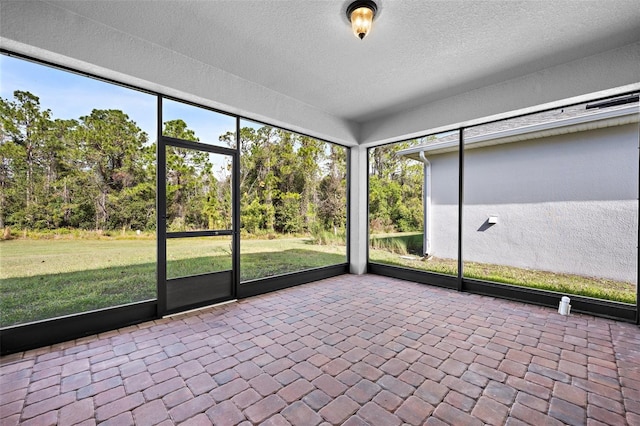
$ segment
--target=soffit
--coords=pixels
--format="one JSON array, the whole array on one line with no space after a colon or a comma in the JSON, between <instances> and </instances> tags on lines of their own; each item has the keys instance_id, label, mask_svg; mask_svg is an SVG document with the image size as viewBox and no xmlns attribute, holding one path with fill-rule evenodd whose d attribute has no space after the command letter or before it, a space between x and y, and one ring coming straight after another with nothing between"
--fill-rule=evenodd
<instances>
[{"instance_id":1,"label":"soffit","mask_svg":"<svg viewBox=\"0 0 640 426\"><path fill-rule=\"evenodd\" d=\"M50 0L51 4L129 35L163 47L184 56L320 109L336 117L358 123L384 117L415 106L514 78L631 43L640 39L640 11L636 0L584 1L488 1L378 0L379 13L371 33L361 42L351 33L345 13L348 1L295 1L291 0L249 1L214 0L210 1L96 1Z\"/></svg>"}]
</instances>

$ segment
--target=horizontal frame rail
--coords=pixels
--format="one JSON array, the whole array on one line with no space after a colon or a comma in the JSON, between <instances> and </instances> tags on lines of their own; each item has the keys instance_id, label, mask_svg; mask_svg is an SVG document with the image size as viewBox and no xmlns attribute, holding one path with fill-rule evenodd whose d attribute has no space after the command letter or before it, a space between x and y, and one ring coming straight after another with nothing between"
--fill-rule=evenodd
<instances>
[{"instance_id":1,"label":"horizontal frame rail","mask_svg":"<svg viewBox=\"0 0 640 426\"><path fill-rule=\"evenodd\" d=\"M32 349L83 337L157 319L157 300L151 300L76 314L0 329L0 353L3 355Z\"/></svg>"}]
</instances>

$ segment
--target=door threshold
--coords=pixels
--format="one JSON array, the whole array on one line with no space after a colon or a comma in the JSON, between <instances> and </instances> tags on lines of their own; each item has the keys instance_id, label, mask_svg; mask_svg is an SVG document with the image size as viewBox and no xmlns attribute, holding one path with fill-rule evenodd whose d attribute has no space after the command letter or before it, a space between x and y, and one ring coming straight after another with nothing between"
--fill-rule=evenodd
<instances>
[{"instance_id":1,"label":"door threshold","mask_svg":"<svg viewBox=\"0 0 640 426\"><path fill-rule=\"evenodd\" d=\"M238 299L233 299L229 300L213 304L200 307L185 311L178 312L173 314L166 315L161 318L165 319L170 318L174 318L179 316L207 309L214 307L222 306L228 304L232 303L237 302Z\"/></svg>"}]
</instances>

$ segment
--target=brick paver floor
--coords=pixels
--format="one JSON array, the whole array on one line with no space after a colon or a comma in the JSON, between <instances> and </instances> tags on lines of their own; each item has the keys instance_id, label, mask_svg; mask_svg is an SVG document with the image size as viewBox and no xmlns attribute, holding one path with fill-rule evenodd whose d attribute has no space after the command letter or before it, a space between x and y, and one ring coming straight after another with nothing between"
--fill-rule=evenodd
<instances>
[{"instance_id":1,"label":"brick paver floor","mask_svg":"<svg viewBox=\"0 0 640 426\"><path fill-rule=\"evenodd\" d=\"M348 425L480 425L484 424L535 425L640 425L640 329L634 325L583 315L559 316L555 310L370 275L346 275L256 297L2 358L1 424L103 424L112 425L142 424L295 425L343 424Z\"/></svg>"}]
</instances>

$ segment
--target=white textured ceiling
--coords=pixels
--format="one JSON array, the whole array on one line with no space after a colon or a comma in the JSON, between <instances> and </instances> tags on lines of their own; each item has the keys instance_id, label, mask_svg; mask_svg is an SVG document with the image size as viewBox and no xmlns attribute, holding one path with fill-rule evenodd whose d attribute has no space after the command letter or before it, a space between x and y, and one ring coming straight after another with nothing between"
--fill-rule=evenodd
<instances>
[{"instance_id":1,"label":"white textured ceiling","mask_svg":"<svg viewBox=\"0 0 640 426\"><path fill-rule=\"evenodd\" d=\"M377 0L379 11L371 34L361 41L352 34L344 12L350 1L318 0L301 1L281 0L259 1L238 0L178 1L89 1L51 0L47 3L108 26L116 30L147 41L324 111L336 117L357 123L371 121L415 106L514 78L631 43L640 39L640 9L638 0L567 1Z\"/></svg>"}]
</instances>

